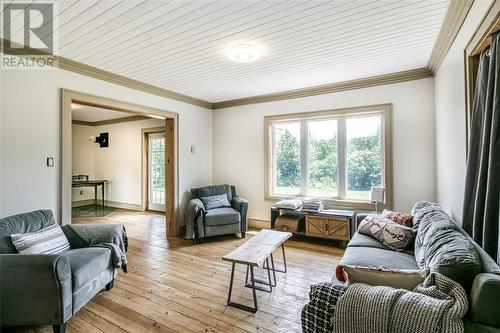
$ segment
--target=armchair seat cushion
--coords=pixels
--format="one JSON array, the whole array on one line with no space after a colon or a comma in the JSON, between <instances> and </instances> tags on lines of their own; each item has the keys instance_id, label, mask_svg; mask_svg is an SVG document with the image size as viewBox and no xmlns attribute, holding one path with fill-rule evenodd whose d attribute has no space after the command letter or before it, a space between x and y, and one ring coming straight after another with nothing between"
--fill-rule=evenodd
<instances>
[{"instance_id":1,"label":"armchair seat cushion","mask_svg":"<svg viewBox=\"0 0 500 333\"><path fill-rule=\"evenodd\" d=\"M69 261L71 269L73 291L75 292L86 285L90 281L96 277L111 266L112 266L111 253L109 248L91 247L89 248L81 248L68 251L63 254Z\"/></svg>"},{"instance_id":2,"label":"armchair seat cushion","mask_svg":"<svg viewBox=\"0 0 500 333\"><path fill-rule=\"evenodd\" d=\"M205 226L216 226L221 225L236 224L241 222L241 218L240 213L236 210L232 208L228 207L221 208L217 208L208 210L205 216Z\"/></svg>"}]
</instances>

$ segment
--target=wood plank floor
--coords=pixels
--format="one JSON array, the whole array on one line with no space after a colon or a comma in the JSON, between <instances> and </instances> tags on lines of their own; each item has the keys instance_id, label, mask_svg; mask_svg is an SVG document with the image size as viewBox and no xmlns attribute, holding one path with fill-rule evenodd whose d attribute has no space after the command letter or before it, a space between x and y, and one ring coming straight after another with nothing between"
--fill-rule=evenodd
<instances>
[{"instance_id":1,"label":"wood plank floor","mask_svg":"<svg viewBox=\"0 0 500 333\"><path fill-rule=\"evenodd\" d=\"M126 226L129 238L129 271L126 275L121 270L111 291L103 291L73 317L68 323L67 332L91 333L96 332L126 333L143 332L301 332L300 315L301 309L308 300L309 285L331 280L335 267L344 252L332 244L292 239L286 242L288 274L277 273L277 287L272 294L257 291L259 311L254 314L226 305L231 264L220 260L223 255L234 249L245 241L232 235L214 238L198 245L182 239L167 239L165 235L165 217L156 214L117 210L103 218L85 218L73 219L74 223L121 223ZM251 290L244 287L245 268L241 265L236 272L233 293L235 300L251 305ZM10 328L4 332L51 332L51 326ZM277 265L281 264L281 255L278 251L275 256ZM247 235L247 239L256 233L251 231ZM259 272L259 276L264 277L264 272Z\"/></svg>"}]
</instances>

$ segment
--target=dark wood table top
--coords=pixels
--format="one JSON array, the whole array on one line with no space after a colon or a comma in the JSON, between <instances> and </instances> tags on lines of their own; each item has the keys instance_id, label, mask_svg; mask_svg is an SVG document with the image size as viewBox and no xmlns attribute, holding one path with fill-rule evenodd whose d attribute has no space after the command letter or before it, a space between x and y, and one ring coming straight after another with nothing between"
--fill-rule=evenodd
<instances>
[{"instance_id":1,"label":"dark wood table top","mask_svg":"<svg viewBox=\"0 0 500 333\"><path fill-rule=\"evenodd\" d=\"M108 180L89 180L87 181L72 181L72 187L84 187L99 186L104 184Z\"/></svg>"},{"instance_id":2,"label":"dark wood table top","mask_svg":"<svg viewBox=\"0 0 500 333\"><path fill-rule=\"evenodd\" d=\"M312 211L302 210L302 208L294 209L288 209L282 208L272 207L271 210L280 211L280 210L289 213L304 214L308 215L329 216L342 216L351 218L355 216L355 211L347 210L343 210L325 209L321 211L316 212Z\"/></svg>"}]
</instances>

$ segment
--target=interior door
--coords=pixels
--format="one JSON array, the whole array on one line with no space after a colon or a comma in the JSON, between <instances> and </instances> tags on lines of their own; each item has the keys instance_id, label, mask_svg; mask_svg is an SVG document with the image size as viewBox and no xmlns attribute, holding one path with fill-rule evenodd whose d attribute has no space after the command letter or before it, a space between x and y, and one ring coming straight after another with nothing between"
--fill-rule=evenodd
<instances>
[{"instance_id":1,"label":"interior door","mask_svg":"<svg viewBox=\"0 0 500 333\"><path fill-rule=\"evenodd\" d=\"M165 133L150 133L148 136L148 202L147 209L150 210L165 212Z\"/></svg>"}]
</instances>

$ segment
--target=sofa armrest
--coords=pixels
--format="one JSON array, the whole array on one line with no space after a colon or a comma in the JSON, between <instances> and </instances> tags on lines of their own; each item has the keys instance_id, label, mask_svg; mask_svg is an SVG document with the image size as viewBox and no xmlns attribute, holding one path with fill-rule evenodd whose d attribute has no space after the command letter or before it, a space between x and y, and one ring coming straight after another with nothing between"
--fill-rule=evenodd
<instances>
[{"instance_id":1,"label":"sofa armrest","mask_svg":"<svg viewBox=\"0 0 500 333\"><path fill-rule=\"evenodd\" d=\"M69 260L65 257L57 254L37 255L9 254L1 254L0 259L0 321L1 326L47 324L59 324L64 323L72 316L72 285L71 270Z\"/></svg>"},{"instance_id":2,"label":"sofa armrest","mask_svg":"<svg viewBox=\"0 0 500 333\"><path fill-rule=\"evenodd\" d=\"M500 308L500 275L489 273L481 273L476 276L473 282L471 293L471 317L472 321L482 324L495 327L500 329L500 316L497 315Z\"/></svg>"},{"instance_id":3,"label":"sofa armrest","mask_svg":"<svg viewBox=\"0 0 500 333\"><path fill-rule=\"evenodd\" d=\"M204 238L204 231L203 216L206 212L205 207L201 200L197 198L192 198L187 204L185 210L185 216L186 232L185 239L192 239L196 238L196 231L197 233L197 238Z\"/></svg>"},{"instance_id":4,"label":"sofa armrest","mask_svg":"<svg viewBox=\"0 0 500 333\"><path fill-rule=\"evenodd\" d=\"M248 230L248 221L247 223L248 216L247 218L248 210L248 201L238 196L234 196L232 200L232 208L233 208L240 212L241 218L241 231L244 232Z\"/></svg>"}]
</instances>

